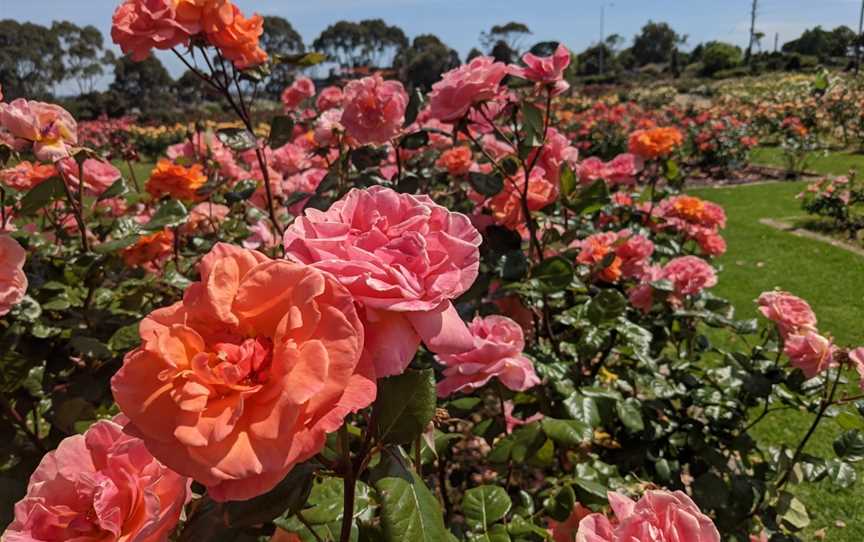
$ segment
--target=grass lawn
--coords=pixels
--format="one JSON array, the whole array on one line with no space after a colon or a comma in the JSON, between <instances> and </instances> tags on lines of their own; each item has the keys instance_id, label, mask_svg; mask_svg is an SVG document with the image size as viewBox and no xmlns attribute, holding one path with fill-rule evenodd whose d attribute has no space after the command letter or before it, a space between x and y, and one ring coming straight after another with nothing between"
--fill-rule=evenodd
<instances>
[{"instance_id":1,"label":"grass lawn","mask_svg":"<svg viewBox=\"0 0 864 542\"><path fill-rule=\"evenodd\" d=\"M821 174L842 175L847 174L850 168L856 168L860 174L864 174L864 154L847 151L826 153L824 152L812 153L804 169ZM782 150L780 147L759 147L751 151L750 160L755 164L779 167L785 167Z\"/></svg>"},{"instance_id":2,"label":"grass lawn","mask_svg":"<svg viewBox=\"0 0 864 542\"><path fill-rule=\"evenodd\" d=\"M833 335L840 344L864 345L864 290L861 286L864 275L864 258L822 242L799 237L758 223L760 218L785 218L802 215L796 195L807 183L798 181L749 185L717 189L707 188L692 190L693 194L723 205L729 217L725 234L729 251L717 261L722 270L719 283L713 292L732 300L740 318L757 317L754 299L763 291L778 287L803 297L810 302L818 316L820 329ZM813 540L815 530L826 528L828 542L861 542L864 538L864 468L858 467L858 484L849 489L840 489L827 482L799 486L795 490L809 508L812 524L802 536L803 540ZM764 444L795 446L806 431L812 419L808 414L782 411L766 418L755 430ZM809 442L807 450L828 456L832 454L833 435L839 434L839 427L828 419ZM864 156L843 155L835 161L815 161L809 168L832 173L844 173L853 159L864 168ZM840 519L846 526L840 529L834 525Z\"/></svg>"}]
</instances>

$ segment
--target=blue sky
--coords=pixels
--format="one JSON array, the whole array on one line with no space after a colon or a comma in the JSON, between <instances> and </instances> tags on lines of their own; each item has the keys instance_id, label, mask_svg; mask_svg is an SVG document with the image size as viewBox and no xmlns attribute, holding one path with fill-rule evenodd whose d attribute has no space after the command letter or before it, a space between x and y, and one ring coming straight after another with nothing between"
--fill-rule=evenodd
<instances>
[{"instance_id":1,"label":"blue sky","mask_svg":"<svg viewBox=\"0 0 864 542\"><path fill-rule=\"evenodd\" d=\"M479 33L493 25L513 20L525 23L534 31L527 44L543 40L559 40L578 52L600 38L600 0L234 0L244 11L281 16L291 21L308 44L328 25L341 19L381 18L402 28L410 37L422 33L434 33L463 56L478 43ZM720 40L745 45L748 40L750 0L606 0L606 34L619 33L630 42L641 26L650 19L669 22L679 33L687 34L690 48L701 41ZM804 28L820 25L830 28L843 24L856 28L861 1L857 0L760 0L756 28L767 34L762 47L773 48L774 34L779 33L780 43L796 38ZM92 24L108 35L112 11L121 0L0 0L0 17L46 24L55 19L66 19L80 25ZM174 76L182 71L179 62L169 56L160 56Z\"/></svg>"}]
</instances>

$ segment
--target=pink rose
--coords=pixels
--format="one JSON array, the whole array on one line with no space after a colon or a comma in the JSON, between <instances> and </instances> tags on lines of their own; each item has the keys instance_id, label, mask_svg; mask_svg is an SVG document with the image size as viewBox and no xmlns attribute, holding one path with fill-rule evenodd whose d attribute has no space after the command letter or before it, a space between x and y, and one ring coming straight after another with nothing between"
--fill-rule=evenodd
<instances>
[{"instance_id":1,"label":"pink rose","mask_svg":"<svg viewBox=\"0 0 864 542\"><path fill-rule=\"evenodd\" d=\"M546 57L539 57L531 53L527 53L521 58L526 67L510 66L509 73L521 78L545 85L550 85L553 89L553 95L561 94L569 88L569 84L563 81L563 74L571 61L571 56L569 51L563 44L559 44L553 55Z\"/></svg>"},{"instance_id":2,"label":"pink rose","mask_svg":"<svg viewBox=\"0 0 864 542\"><path fill-rule=\"evenodd\" d=\"M340 108L343 104L343 94L342 89L336 86L328 86L321 91L316 101L316 106L320 113L329 109Z\"/></svg>"},{"instance_id":3,"label":"pink rose","mask_svg":"<svg viewBox=\"0 0 864 542\"><path fill-rule=\"evenodd\" d=\"M636 156L628 153L617 155L611 162L604 162L596 157L590 157L580 163L577 169L581 184L589 184L601 179L606 181L610 186L621 185L632 185L635 181L635 177L641 167Z\"/></svg>"},{"instance_id":4,"label":"pink rose","mask_svg":"<svg viewBox=\"0 0 864 542\"><path fill-rule=\"evenodd\" d=\"M125 0L114 12L111 32L112 40L119 45L124 54L131 54L133 60L141 61L148 57L153 48L167 50L179 45L187 43L191 36L201 31L200 22L194 17L184 21L178 16L175 6L179 3L172 0Z\"/></svg>"},{"instance_id":5,"label":"pink rose","mask_svg":"<svg viewBox=\"0 0 864 542\"><path fill-rule=\"evenodd\" d=\"M188 219L180 228L181 233L188 235L205 234L209 232L218 232L221 225L230 213L230 209L227 206L210 202L201 202L196 205L190 210Z\"/></svg>"},{"instance_id":6,"label":"pink rose","mask_svg":"<svg viewBox=\"0 0 864 542\"><path fill-rule=\"evenodd\" d=\"M659 490L646 492L637 503L620 493L608 492L609 502L617 521L617 525L601 514L591 514L580 521L576 542L655 542L663 541L676 542L721 542L720 534L709 517L703 514L696 504L684 492Z\"/></svg>"},{"instance_id":7,"label":"pink rose","mask_svg":"<svg viewBox=\"0 0 864 542\"><path fill-rule=\"evenodd\" d=\"M0 103L0 124L17 140L33 144L33 152L40 161L54 162L69 155L69 145L77 145L77 123L68 111L57 105L27 100L20 98L10 103Z\"/></svg>"},{"instance_id":8,"label":"pink rose","mask_svg":"<svg viewBox=\"0 0 864 542\"><path fill-rule=\"evenodd\" d=\"M671 260L662 268L661 279L669 280L672 284L675 296L684 296L697 294L704 289L715 286L717 282L716 274L713 268L706 262L700 258L693 256L683 256Z\"/></svg>"},{"instance_id":9,"label":"pink rose","mask_svg":"<svg viewBox=\"0 0 864 542\"><path fill-rule=\"evenodd\" d=\"M759 311L768 319L775 323L784 338L790 334L808 330L814 330L817 323L817 318L809 304L804 300L787 292L779 291L769 291L761 294L757 300Z\"/></svg>"},{"instance_id":10,"label":"pink rose","mask_svg":"<svg viewBox=\"0 0 864 542\"><path fill-rule=\"evenodd\" d=\"M161 542L167 539L177 524L184 506L190 496L189 480L170 470L154 459L141 440L124 433L120 424L113 421L103 420L94 424L82 435L74 435L63 440L57 449L45 455L30 479L25 497L15 505L15 518L2 537L7 542L59 541L110 541Z\"/></svg>"},{"instance_id":11,"label":"pink rose","mask_svg":"<svg viewBox=\"0 0 864 542\"><path fill-rule=\"evenodd\" d=\"M381 144L387 142L400 132L405 119L405 113L408 102L408 97L401 82L390 80L386 81L378 74L349 82L344 91L344 108L341 119L341 123L348 134L361 144Z\"/></svg>"},{"instance_id":12,"label":"pink rose","mask_svg":"<svg viewBox=\"0 0 864 542\"><path fill-rule=\"evenodd\" d=\"M725 239L718 234L704 231L702 232L697 232L695 238L705 256L718 256L724 254L727 249L727 245Z\"/></svg>"},{"instance_id":13,"label":"pink rose","mask_svg":"<svg viewBox=\"0 0 864 542\"><path fill-rule=\"evenodd\" d=\"M501 62L497 62L490 57L481 56L474 58L471 62L443 74L442 79L433 85L429 98L430 116L443 122L454 123L464 117L473 105L494 98L498 93L500 83L507 72L507 66Z\"/></svg>"},{"instance_id":14,"label":"pink rose","mask_svg":"<svg viewBox=\"0 0 864 542\"><path fill-rule=\"evenodd\" d=\"M6 314L24 298L28 285L28 281L23 269L26 258L26 252L16 241L7 235L0 235L0 318Z\"/></svg>"},{"instance_id":15,"label":"pink rose","mask_svg":"<svg viewBox=\"0 0 864 542\"><path fill-rule=\"evenodd\" d=\"M522 354L524 347L524 338L522 328L514 321L504 316L492 315L485 317L476 317L468 327L473 337L474 346L471 350L458 354L438 356L438 361L445 366L444 378L437 386L438 397L445 397L462 390L469 391L480 388L485 385L493 378L497 378L506 387L514 391L523 391L540 383L530 360Z\"/></svg>"},{"instance_id":16,"label":"pink rose","mask_svg":"<svg viewBox=\"0 0 864 542\"><path fill-rule=\"evenodd\" d=\"M80 168L83 172L85 192L94 196L99 196L109 188L115 182L120 179L122 175L120 171L110 163L96 159L88 158L83 163ZM58 169L67 183L77 190L79 183L79 165L72 157L57 161Z\"/></svg>"},{"instance_id":17,"label":"pink rose","mask_svg":"<svg viewBox=\"0 0 864 542\"><path fill-rule=\"evenodd\" d=\"M784 352L790 360L793 366L801 369L808 378L812 378L829 368L833 363L833 357L836 349L831 340L812 330L806 330L799 334L791 334L785 338Z\"/></svg>"},{"instance_id":18,"label":"pink rose","mask_svg":"<svg viewBox=\"0 0 864 542\"><path fill-rule=\"evenodd\" d=\"M291 85L285 88L281 96L281 100L285 108L286 112L290 112L296 109L305 99L310 98L315 95L315 89L314 82L307 77L297 77Z\"/></svg>"},{"instance_id":19,"label":"pink rose","mask_svg":"<svg viewBox=\"0 0 864 542\"><path fill-rule=\"evenodd\" d=\"M338 135L344 130L341 120L343 115L343 109L334 108L326 111L321 115L315 125L313 133L315 143L322 147L328 147L336 144Z\"/></svg>"},{"instance_id":20,"label":"pink rose","mask_svg":"<svg viewBox=\"0 0 864 542\"><path fill-rule=\"evenodd\" d=\"M329 271L347 287L365 311L367 353L374 357L378 377L399 374L408 366L422 340L432 351L441 354L454 354L467 351L474 346L474 339L450 302L469 288L478 275L481 237L468 218L436 204L426 195L400 194L391 189L376 186L365 190L354 189L326 211L308 209L285 231L284 244L288 258Z\"/></svg>"}]
</instances>

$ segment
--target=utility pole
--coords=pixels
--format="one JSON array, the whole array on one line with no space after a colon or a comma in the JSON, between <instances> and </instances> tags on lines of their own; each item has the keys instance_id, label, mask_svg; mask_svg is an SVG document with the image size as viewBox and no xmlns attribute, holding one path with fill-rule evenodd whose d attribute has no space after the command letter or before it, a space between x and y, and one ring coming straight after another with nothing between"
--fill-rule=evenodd
<instances>
[{"instance_id":1,"label":"utility pole","mask_svg":"<svg viewBox=\"0 0 864 542\"><path fill-rule=\"evenodd\" d=\"M775 32L774 45L774 53L777 53L778 51L779 36L779 32Z\"/></svg>"},{"instance_id":2,"label":"utility pole","mask_svg":"<svg viewBox=\"0 0 864 542\"><path fill-rule=\"evenodd\" d=\"M859 72L861 60L861 49L862 31L864 31L864 0L862 0L862 4L859 19L859 25L858 34L856 42L855 53L855 74L857 75Z\"/></svg>"},{"instance_id":3,"label":"utility pole","mask_svg":"<svg viewBox=\"0 0 864 542\"><path fill-rule=\"evenodd\" d=\"M604 74L604 53L605 31L605 1L601 3L600 18L600 33L599 56L599 74L602 75ZM860 34L860 28L859 30L859 36Z\"/></svg>"},{"instance_id":4,"label":"utility pole","mask_svg":"<svg viewBox=\"0 0 864 542\"><path fill-rule=\"evenodd\" d=\"M751 15L750 36L748 48L747 47L745 58L745 64L749 65L751 60L752 50L755 34L755 23L757 10L758 0L752 0Z\"/></svg>"}]
</instances>

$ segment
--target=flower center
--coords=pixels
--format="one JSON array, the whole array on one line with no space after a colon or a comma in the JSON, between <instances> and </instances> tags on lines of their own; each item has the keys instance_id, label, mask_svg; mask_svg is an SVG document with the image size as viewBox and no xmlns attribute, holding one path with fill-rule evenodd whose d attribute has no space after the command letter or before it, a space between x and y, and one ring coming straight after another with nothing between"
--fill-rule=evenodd
<instances>
[{"instance_id":1,"label":"flower center","mask_svg":"<svg viewBox=\"0 0 864 542\"><path fill-rule=\"evenodd\" d=\"M224 342L215 344L209 360L209 364L213 374L218 376L226 383L231 384L254 385L263 384L269 379L273 353L273 344L271 339L266 337L245 338L241 343Z\"/></svg>"}]
</instances>

